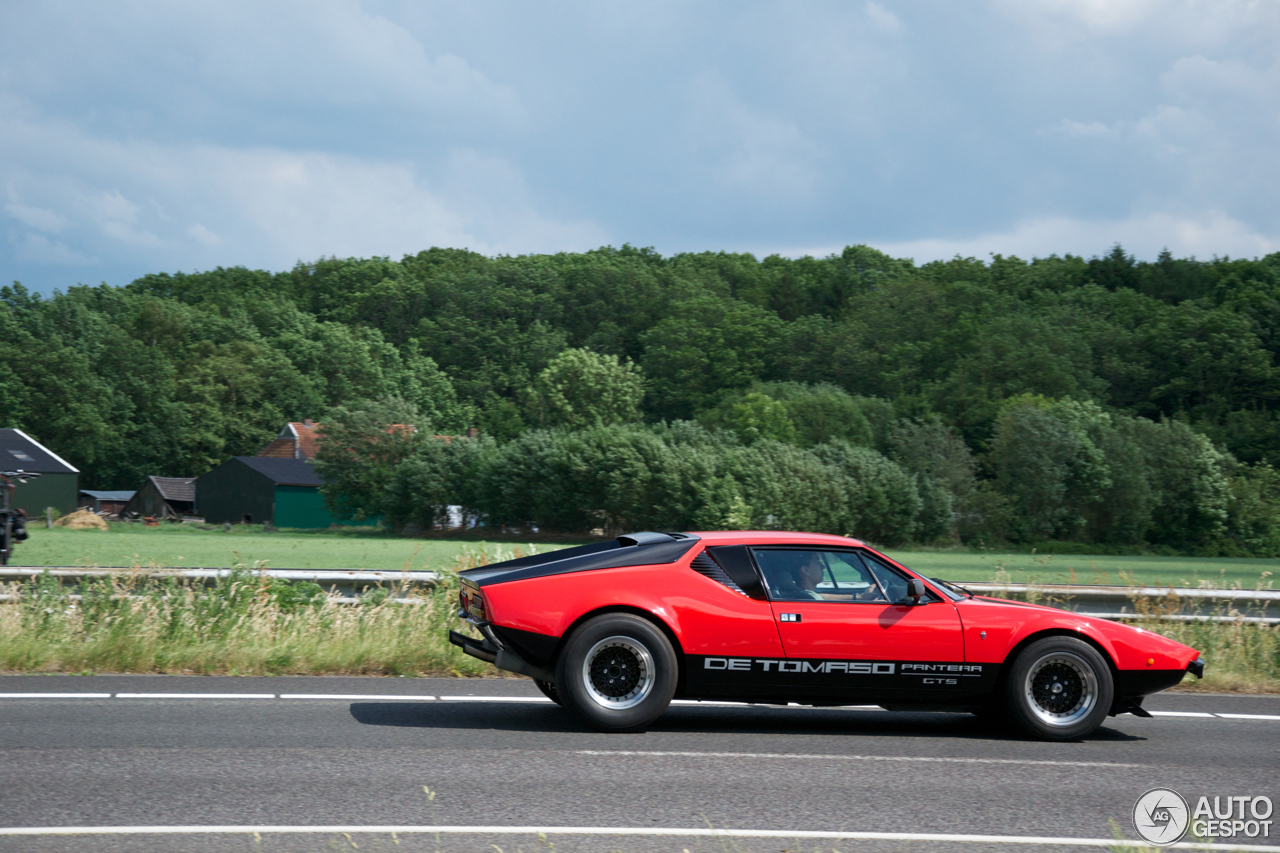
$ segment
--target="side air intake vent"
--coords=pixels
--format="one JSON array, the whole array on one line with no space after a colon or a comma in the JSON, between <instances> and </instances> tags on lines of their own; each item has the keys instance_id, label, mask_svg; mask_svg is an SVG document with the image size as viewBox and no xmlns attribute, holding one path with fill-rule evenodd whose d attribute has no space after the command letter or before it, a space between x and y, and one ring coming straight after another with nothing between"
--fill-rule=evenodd
<instances>
[{"instance_id":1,"label":"side air intake vent","mask_svg":"<svg viewBox=\"0 0 1280 853\"><path fill-rule=\"evenodd\" d=\"M689 566L696 572L733 590L745 596L746 594L714 560L704 551L696 556Z\"/></svg>"}]
</instances>

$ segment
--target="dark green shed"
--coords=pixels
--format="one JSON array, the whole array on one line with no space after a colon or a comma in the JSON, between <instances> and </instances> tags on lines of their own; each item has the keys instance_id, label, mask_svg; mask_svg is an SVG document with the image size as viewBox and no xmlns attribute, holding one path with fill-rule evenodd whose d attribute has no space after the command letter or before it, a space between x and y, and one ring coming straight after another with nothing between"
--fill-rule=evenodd
<instances>
[{"instance_id":1,"label":"dark green shed","mask_svg":"<svg viewBox=\"0 0 1280 853\"><path fill-rule=\"evenodd\" d=\"M276 527L323 528L335 523L353 524L337 519L328 512L318 491L323 482L308 460L254 456L237 456L196 479L197 511L210 523L270 523Z\"/></svg>"},{"instance_id":2,"label":"dark green shed","mask_svg":"<svg viewBox=\"0 0 1280 853\"><path fill-rule=\"evenodd\" d=\"M76 510L79 491L79 471L64 460L19 429L0 429L0 470L38 472L40 477L17 485L13 495L13 506L24 509L30 518L43 516L47 507L52 507L64 515Z\"/></svg>"}]
</instances>

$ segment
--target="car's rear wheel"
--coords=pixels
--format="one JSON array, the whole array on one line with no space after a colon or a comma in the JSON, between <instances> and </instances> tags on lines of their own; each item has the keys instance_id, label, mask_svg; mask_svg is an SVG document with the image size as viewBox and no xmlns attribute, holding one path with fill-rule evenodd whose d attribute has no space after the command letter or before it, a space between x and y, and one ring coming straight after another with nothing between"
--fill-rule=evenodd
<instances>
[{"instance_id":1,"label":"car's rear wheel","mask_svg":"<svg viewBox=\"0 0 1280 853\"><path fill-rule=\"evenodd\" d=\"M678 667L675 652L663 632L645 619L625 613L609 613L594 618L581 625L571 636L557 662L556 688L561 704L593 728L607 732L640 731L658 718L667 708L675 691Z\"/></svg>"},{"instance_id":2,"label":"car's rear wheel","mask_svg":"<svg viewBox=\"0 0 1280 853\"><path fill-rule=\"evenodd\" d=\"M562 705L563 703L554 684L538 679L534 679L534 683L540 691L545 696L557 704Z\"/></svg>"},{"instance_id":3,"label":"car's rear wheel","mask_svg":"<svg viewBox=\"0 0 1280 853\"><path fill-rule=\"evenodd\" d=\"M1114 691L1112 675L1107 662L1092 645L1072 637L1055 636L1039 640L1026 647L1014 661L1006 683L1006 696L1010 716L1027 732L1039 738L1051 740L1070 740L1082 737L1095 731L1105 719L1111 707Z\"/></svg>"}]
</instances>

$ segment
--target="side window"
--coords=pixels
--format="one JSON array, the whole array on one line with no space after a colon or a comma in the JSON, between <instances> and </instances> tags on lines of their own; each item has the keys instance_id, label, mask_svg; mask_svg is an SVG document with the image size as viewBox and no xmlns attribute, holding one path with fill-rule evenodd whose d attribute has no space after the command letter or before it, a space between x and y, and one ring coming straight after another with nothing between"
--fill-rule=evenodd
<instances>
[{"instance_id":1,"label":"side window","mask_svg":"<svg viewBox=\"0 0 1280 853\"><path fill-rule=\"evenodd\" d=\"M886 602L885 597L873 574L855 552L783 548L755 548L753 555L764 576L771 600L780 601Z\"/></svg>"}]
</instances>

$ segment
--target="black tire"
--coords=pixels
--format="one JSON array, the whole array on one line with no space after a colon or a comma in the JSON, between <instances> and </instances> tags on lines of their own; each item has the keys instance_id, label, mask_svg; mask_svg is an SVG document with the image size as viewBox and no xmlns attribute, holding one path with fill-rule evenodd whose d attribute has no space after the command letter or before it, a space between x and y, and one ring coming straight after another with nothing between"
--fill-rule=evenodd
<instances>
[{"instance_id":1,"label":"black tire","mask_svg":"<svg viewBox=\"0 0 1280 853\"><path fill-rule=\"evenodd\" d=\"M1035 641L1021 651L1011 666L1005 686L1007 708L1012 720L1028 733L1040 739L1059 741L1074 740L1094 732L1108 716L1114 694L1112 674L1107 662L1095 648L1086 642L1072 637L1056 636Z\"/></svg>"},{"instance_id":2,"label":"black tire","mask_svg":"<svg viewBox=\"0 0 1280 853\"><path fill-rule=\"evenodd\" d=\"M598 616L582 624L570 637L557 661L556 686L562 705L589 726L603 732L632 732L642 730L658 718L668 707L676 689L678 666L675 652L664 633L651 623L637 616L621 613L610 613Z\"/></svg>"},{"instance_id":3,"label":"black tire","mask_svg":"<svg viewBox=\"0 0 1280 853\"><path fill-rule=\"evenodd\" d=\"M534 683L543 694L558 705L564 705L554 684L538 679L534 679Z\"/></svg>"}]
</instances>

